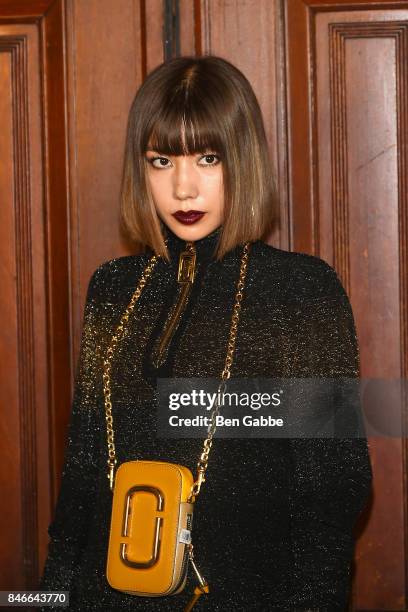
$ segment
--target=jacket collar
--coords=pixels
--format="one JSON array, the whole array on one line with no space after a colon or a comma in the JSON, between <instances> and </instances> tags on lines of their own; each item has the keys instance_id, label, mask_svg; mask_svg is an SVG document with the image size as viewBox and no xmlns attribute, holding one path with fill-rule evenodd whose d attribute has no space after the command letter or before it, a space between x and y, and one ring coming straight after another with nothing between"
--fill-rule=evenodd
<instances>
[{"instance_id":1,"label":"jacket collar","mask_svg":"<svg viewBox=\"0 0 408 612\"><path fill-rule=\"evenodd\" d=\"M201 263L213 261L215 260L215 251L222 232L222 225L221 225L206 236L193 242L196 252L197 261ZM167 226L163 224L163 234L165 239L167 239L167 247L172 265L178 266L179 256L182 251L186 250L187 241L180 238Z\"/></svg>"}]
</instances>

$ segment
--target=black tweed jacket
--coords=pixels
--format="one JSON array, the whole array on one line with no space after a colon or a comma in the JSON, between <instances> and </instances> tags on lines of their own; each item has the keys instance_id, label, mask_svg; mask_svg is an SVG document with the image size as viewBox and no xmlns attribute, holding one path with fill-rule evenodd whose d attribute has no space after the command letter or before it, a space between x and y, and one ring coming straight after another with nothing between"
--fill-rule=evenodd
<instances>
[{"instance_id":1,"label":"black tweed jacket","mask_svg":"<svg viewBox=\"0 0 408 612\"><path fill-rule=\"evenodd\" d=\"M315 610L326 612L346 609L349 595L354 544L353 527L368 498L372 475L366 438L321 438L225 439L215 436L206 477L194 514L193 540L198 564L210 585L210 595L201 597L194 610L222 611ZM61 490L49 533L51 541L40 589L70 591L70 611L182 611L196 583L191 571L183 593L161 598L141 598L116 591L108 585L105 573L112 496L106 474L106 438L102 378L102 358L112 334L152 253L115 259L98 267L90 282L85 311L81 352L77 375ZM119 462L140 458L177 462L195 469L203 438L166 439L156 437L156 381L162 377L219 377L223 369L242 250L242 245L228 252L221 262L214 259L213 253L221 228L196 242L197 272L188 300L169 343L164 360L158 364L153 358L178 292L177 274L179 255L186 243L168 230L171 264L160 258L131 317L125 335L117 349L112 365L112 392L116 450ZM333 268L317 257L280 250L259 241L252 242L231 377L359 377L358 346L350 302Z\"/></svg>"}]
</instances>

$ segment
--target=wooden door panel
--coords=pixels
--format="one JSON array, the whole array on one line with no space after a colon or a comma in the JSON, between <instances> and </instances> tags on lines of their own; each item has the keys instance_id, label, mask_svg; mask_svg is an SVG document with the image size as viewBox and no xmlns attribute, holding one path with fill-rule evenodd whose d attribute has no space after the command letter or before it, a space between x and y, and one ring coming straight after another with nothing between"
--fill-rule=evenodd
<instances>
[{"instance_id":1,"label":"wooden door panel","mask_svg":"<svg viewBox=\"0 0 408 612\"><path fill-rule=\"evenodd\" d=\"M1 204L0 209L0 249L2 298L0 302L1 339L0 346L2 368L0 369L2 454L0 473L3 507L0 528L1 550L0 554L1 588L21 588L28 583L35 584L38 571L38 548L39 526L43 529L45 517L39 515L37 496L39 488L43 491L45 504L49 498L48 470L39 477L37 469L37 428L42 427L47 434L47 388L45 302L44 291L35 290L45 285L44 268L45 256L42 199L42 154L39 69L39 29L32 24L11 25L0 25L0 78L1 102L0 119L2 171L0 175ZM43 413L37 414L36 408L40 401L43 405ZM48 448L48 438L44 436L45 452Z\"/></svg>"},{"instance_id":2,"label":"wooden door panel","mask_svg":"<svg viewBox=\"0 0 408 612\"><path fill-rule=\"evenodd\" d=\"M0 482L2 486L0 541L0 589L36 588L49 541L47 532L55 493L54 451L63 453L68 405L70 351L67 270L67 209L65 127L60 101L65 98L64 73L61 69L62 15L63 4L61 0L11 2L0 0L0 195L0 241L2 298L0 302L1 339L0 346L0 382L1 394L0 427L2 434L2 460L0 464ZM58 379L59 367L64 375Z\"/></svg>"},{"instance_id":3,"label":"wooden door panel","mask_svg":"<svg viewBox=\"0 0 408 612\"><path fill-rule=\"evenodd\" d=\"M351 298L360 344L361 370L363 378L404 379L407 375L407 265L407 123L408 69L406 59L408 24L408 3L354 2L352 11L344 2L295 0L286 5L290 132L290 183L292 191L293 249L320 255L336 268ZM374 475L373 499L359 523L352 605L357 609L382 610L404 610L407 604L405 567L407 550L405 485L406 475L406 441L400 438L383 436L369 439Z\"/></svg>"}]
</instances>

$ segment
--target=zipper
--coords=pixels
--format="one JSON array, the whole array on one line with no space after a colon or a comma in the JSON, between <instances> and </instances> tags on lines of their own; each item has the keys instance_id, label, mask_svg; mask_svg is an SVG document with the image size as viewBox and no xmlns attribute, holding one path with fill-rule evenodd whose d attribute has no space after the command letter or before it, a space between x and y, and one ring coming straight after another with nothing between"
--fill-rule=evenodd
<instances>
[{"instance_id":1,"label":"zipper","mask_svg":"<svg viewBox=\"0 0 408 612\"><path fill-rule=\"evenodd\" d=\"M175 304L166 322L165 327L161 336L157 347L153 352L151 359L156 368L160 367L165 360L168 348L171 340L177 328L189 298L195 277L196 269L196 252L194 242L186 242L186 246L185 250L181 252L179 258L178 277L177 279L180 286L176 299Z\"/></svg>"},{"instance_id":2,"label":"zipper","mask_svg":"<svg viewBox=\"0 0 408 612\"><path fill-rule=\"evenodd\" d=\"M185 546L182 563L182 567L180 573L180 578L177 584L173 590L177 590L181 585L185 578L188 568L187 566L189 557L189 547L186 543ZM186 529L191 531L192 525L192 514L188 512L187 516L187 520Z\"/></svg>"}]
</instances>

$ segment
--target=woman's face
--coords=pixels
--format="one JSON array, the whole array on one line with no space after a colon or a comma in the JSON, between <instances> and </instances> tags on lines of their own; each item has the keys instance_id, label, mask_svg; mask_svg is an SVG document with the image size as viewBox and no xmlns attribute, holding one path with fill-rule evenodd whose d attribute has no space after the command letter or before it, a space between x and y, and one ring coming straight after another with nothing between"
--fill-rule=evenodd
<instances>
[{"instance_id":1,"label":"woman's face","mask_svg":"<svg viewBox=\"0 0 408 612\"><path fill-rule=\"evenodd\" d=\"M206 236L221 225L223 220L224 197L222 163L220 157L213 151L209 150L202 153L180 156L166 155L149 148L146 153L146 158L148 162L147 176L157 213L163 222L180 238L187 241L193 241L198 240ZM203 213L194 223L183 222L182 217L177 218L177 213L185 213L199 211Z\"/></svg>"}]
</instances>

